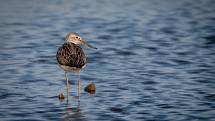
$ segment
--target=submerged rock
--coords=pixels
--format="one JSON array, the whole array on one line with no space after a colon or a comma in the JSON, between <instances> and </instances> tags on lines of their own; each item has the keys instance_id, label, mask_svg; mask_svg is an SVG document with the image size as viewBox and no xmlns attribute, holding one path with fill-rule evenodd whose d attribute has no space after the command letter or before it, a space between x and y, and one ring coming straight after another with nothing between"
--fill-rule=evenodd
<instances>
[{"instance_id":1,"label":"submerged rock","mask_svg":"<svg viewBox=\"0 0 215 121\"><path fill-rule=\"evenodd\" d=\"M60 93L58 96L59 100L62 101L63 101L65 97L64 97L63 93Z\"/></svg>"},{"instance_id":2,"label":"submerged rock","mask_svg":"<svg viewBox=\"0 0 215 121\"><path fill-rule=\"evenodd\" d=\"M84 90L89 93L92 94L94 94L96 91L96 85L93 83L91 83L87 85Z\"/></svg>"}]
</instances>

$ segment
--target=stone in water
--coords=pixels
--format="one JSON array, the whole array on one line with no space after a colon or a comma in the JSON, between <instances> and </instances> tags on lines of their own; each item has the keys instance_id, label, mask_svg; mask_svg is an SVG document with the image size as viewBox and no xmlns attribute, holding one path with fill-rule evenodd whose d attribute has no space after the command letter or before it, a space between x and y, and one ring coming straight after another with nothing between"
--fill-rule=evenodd
<instances>
[{"instance_id":1,"label":"stone in water","mask_svg":"<svg viewBox=\"0 0 215 121\"><path fill-rule=\"evenodd\" d=\"M58 96L59 100L62 100L60 101L64 100L65 97L64 97L63 93L60 93Z\"/></svg>"},{"instance_id":2,"label":"stone in water","mask_svg":"<svg viewBox=\"0 0 215 121\"><path fill-rule=\"evenodd\" d=\"M92 94L94 94L96 91L96 87L94 83L91 83L87 85L84 90L89 93Z\"/></svg>"}]
</instances>

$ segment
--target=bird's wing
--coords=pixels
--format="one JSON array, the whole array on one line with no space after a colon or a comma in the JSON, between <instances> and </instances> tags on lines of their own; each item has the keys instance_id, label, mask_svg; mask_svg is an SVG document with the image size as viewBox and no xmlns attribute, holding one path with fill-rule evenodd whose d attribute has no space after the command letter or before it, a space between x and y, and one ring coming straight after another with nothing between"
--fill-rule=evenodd
<instances>
[{"instance_id":1,"label":"bird's wing","mask_svg":"<svg viewBox=\"0 0 215 121\"><path fill-rule=\"evenodd\" d=\"M58 49L56 57L59 64L62 65L73 67L75 67L82 68L86 63L86 58L84 53L82 49L78 46L72 43L65 43Z\"/></svg>"}]
</instances>

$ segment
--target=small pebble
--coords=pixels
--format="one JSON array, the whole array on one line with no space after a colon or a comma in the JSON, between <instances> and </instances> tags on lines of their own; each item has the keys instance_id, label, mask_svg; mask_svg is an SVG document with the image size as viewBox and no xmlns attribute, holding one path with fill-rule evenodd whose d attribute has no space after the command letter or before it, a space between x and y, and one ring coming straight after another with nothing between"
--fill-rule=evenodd
<instances>
[{"instance_id":1,"label":"small pebble","mask_svg":"<svg viewBox=\"0 0 215 121\"><path fill-rule=\"evenodd\" d=\"M84 90L89 93L92 94L94 94L96 91L96 85L93 83L91 83L87 85Z\"/></svg>"},{"instance_id":2,"label":"small pebble","mask_svg":"<svg viewBox=\"0 0 215 121\"><path fill-rule=\"evenodd\" d=\"M64 97L63 93L60 93L58 96L59 100L62 100L60 101L64 100L65 97Z\"/></svg>"}]
</instances>

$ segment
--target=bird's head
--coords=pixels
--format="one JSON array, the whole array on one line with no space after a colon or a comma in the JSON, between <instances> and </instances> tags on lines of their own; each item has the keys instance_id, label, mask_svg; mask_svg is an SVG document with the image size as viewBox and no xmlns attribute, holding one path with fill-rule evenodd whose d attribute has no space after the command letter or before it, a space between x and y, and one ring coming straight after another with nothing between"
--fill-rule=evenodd
<instances>
[{"instance_id":1,"label":"bird's head","mask_svg":"<svg viewBox=\"0 0 215 121\"><path fill-rule=\"evenodd\" d=\"M82 39L78 33L72 32L68 34L67 35L65 39L65 42L69 42L73 43L77 45L84 45L90 48L97 49L97 48L89 44L83 39Z\"/></svg>"}]
</instances>

